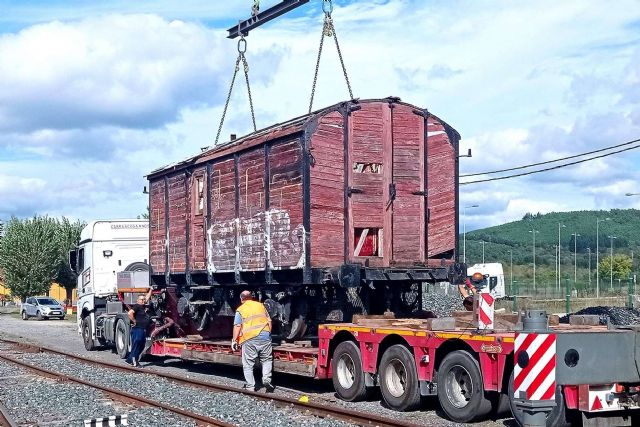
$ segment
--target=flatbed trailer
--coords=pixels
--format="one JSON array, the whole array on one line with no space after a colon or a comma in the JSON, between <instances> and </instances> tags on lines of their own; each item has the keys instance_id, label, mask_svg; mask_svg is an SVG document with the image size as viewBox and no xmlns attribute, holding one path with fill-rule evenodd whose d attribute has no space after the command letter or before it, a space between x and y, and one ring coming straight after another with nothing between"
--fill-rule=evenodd
<instances>
[{"instance_id":1,"label":"flatbed trailer","mask_svg":"<svg viewBox=\"0 0 640 427\"><path fill-rule=\"evenodd\" d=\"M319 327L316 347L287 344L274 346L274 371L319 379L332 379L337 394L344 400L357 401L369 398L377 386L388 407L401 411L416 409L422 397L436 395L445 414L455 422L471 422L510 408L516 420L524 424L524 413L516 403L518 392L524 399L556 403L546 417L548 426L570 425L580 417L585 425L639 425L640 357L640 329L630 327L613 329L603 326L553 324L542 332L528 333L516 328L480 330L476 327L461 327L465 319L362 319L356 323L326 324ZM154 341L149 351L152 355L241 366L240 352L232 352L229 341L168 338Z\"/></svg>"}]
</instances>

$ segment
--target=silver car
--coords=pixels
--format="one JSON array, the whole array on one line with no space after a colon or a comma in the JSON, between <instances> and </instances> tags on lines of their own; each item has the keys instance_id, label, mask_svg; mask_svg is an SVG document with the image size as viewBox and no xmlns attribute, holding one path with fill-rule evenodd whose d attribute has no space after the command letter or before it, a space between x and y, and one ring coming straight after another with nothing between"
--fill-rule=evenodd
<instances>
[{"instance_id":1,"label":"silver car","mask_svg":"<svg viewBox=\"0 0 640 427\"><path fill-rule=\"evenodd\" d=\"M65 313L63 307L59 302L52 298L44 296L32 297L26 299L25 303L22 304L21 311L21 316L23 320L27 320L31 317L35 317L39 320L47 319L51 317L56 317L62 320L65 318Z\"/></svg>"}]
</instances>

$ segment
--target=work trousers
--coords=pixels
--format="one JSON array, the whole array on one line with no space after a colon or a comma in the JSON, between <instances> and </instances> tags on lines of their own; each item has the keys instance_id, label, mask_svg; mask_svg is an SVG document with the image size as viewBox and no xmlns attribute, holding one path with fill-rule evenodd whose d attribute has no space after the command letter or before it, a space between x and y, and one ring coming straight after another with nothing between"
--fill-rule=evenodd
<instances>
[{"instance_id":1,"label":"work trousers","mask_svg":"<svg viewBox=\"0 0 640 427\"><path fill-rule=\"evenodd\" d=\"M262 384L271 383L271 379L273 363L272 354L272 345L271 340L268 340L253 338L242 343L242 362L244 375L247 386L251 388L255 387L254 370L256 359L259 359L262 365Z\"/></svg>"},{"instance_id":2,"label":"work trousers","mask_svg":"<svg viewBox=\"0 0 640 427\"><path fill-rule=\"evenodd\" d=\"M135 327L131 329L131 351L127 359L127 362L132 363L133 360L138 361L143 350L146 342L146 334L144 329Z\"/></svg>"}]
</instances>

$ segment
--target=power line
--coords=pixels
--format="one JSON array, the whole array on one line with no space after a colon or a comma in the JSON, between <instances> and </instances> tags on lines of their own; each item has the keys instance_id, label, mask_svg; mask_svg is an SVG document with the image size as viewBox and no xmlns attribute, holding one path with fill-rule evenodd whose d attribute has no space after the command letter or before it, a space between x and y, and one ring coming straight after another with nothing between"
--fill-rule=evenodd
<instances>
[{"instance_id":1,"label":"power line","mask_svg":"<svg viewBox=\"0 0 640 427\"><path fill-rule=\"evenodd\" d=\"M640 138L635 140L629 141L624 143L603 148L596 150L574 155L570 156L542 162L525 165L504 169L499 170L476 173L460 175L460 179L461 178L499 173L511 171L533 167L557 162L571 159L600 152L605 151L640 142Z\"/></svg>"},{"instance_id":2,"label":"power line","mask_svg":"<svg viewBox=\"0 0 640 427\"><path fill-rule=\"evenodd\" d=\"M545 172L570 166L577 164L586 162L631 150L638 148L640 148L640 144L636 146L630 147L620 150L585 159L575 161L551 167L538 170L511 175L506 176L473 181L461 183L458 185L465 185L481 183L501 180L519 177L529 175Z\"/></svg>"}]
</instances>

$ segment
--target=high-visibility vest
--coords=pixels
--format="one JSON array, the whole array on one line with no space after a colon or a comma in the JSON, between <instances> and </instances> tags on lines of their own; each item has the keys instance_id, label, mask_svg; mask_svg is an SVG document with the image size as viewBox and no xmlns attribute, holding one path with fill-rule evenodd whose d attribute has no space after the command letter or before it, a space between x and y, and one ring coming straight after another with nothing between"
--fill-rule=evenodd
<instances>
[{"instance_id":1,"label":"high-visibility vest","mask_svg":"<svg viewBox=\"0 0 640 427\"><path fill-rule=\"evenodd\" d=\"M270 319L266 309L262 303L251 300L247 300L240 305L237 310L240 314L242 319L242 326L239 338L239 343L241 344L245 341L257 337L262 331L270 332L269 321Z\"/></svg>"}]
</instances>

